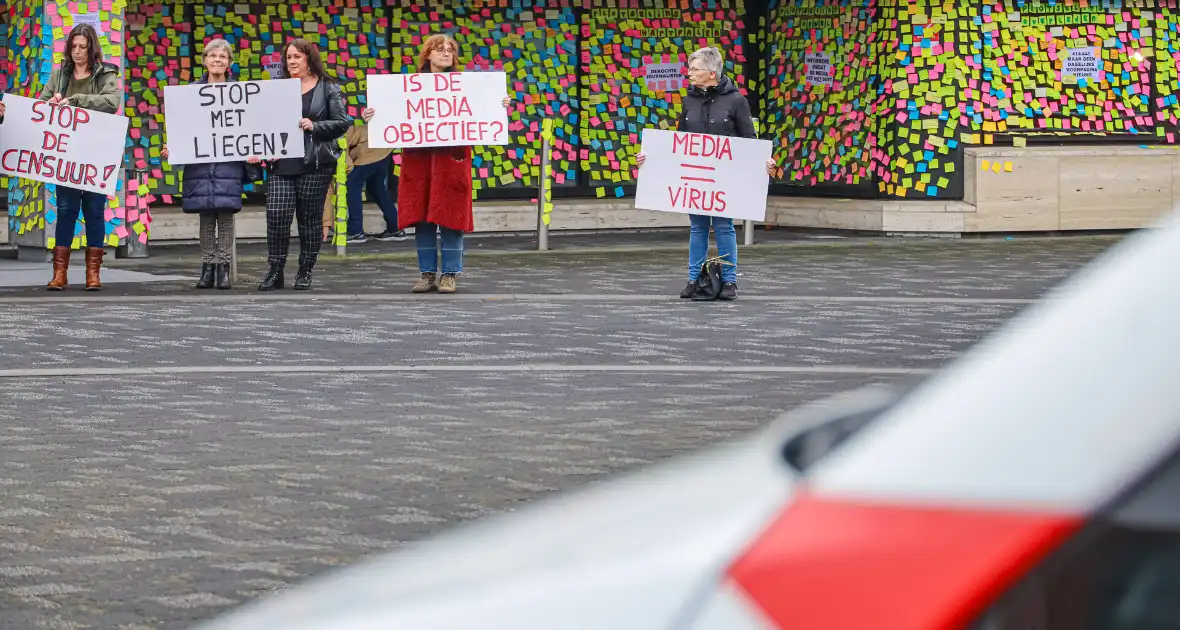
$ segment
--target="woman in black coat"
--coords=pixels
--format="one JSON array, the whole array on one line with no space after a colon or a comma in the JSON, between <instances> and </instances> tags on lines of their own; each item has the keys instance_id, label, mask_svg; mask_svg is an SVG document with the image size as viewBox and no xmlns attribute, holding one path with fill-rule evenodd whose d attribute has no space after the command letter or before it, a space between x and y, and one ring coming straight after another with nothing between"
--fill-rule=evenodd
<instances>
[{"instance_id":1,"label":"woman in black coat","mask_svg":"<svg viewBox=\"0 0 1180 630\"><path fill-rule=\"evenodd\" d=\"M730 78L723 75L723 58L716 48L703 48L690 55L688 67L689 79L691 86L684 100L677 126L677 131L722 136L754 138L755 134L749 103ZM688 282L679 297L690 300L695 295L698 276L707 256L709 244L709 231L711 226L717 243L718 255L727 263L722 266L722 286L719 298L723 300L737 299L737 240L732 218L717 216L690 214ZM776 167L774 160L770 159L766 164L767 173L773 177ZM636 159L638 165L643 166L647 157L641 152Z\"/></svg>"},{"instance_id":2,"label":"woman in black coat","mask_svg":"<svg viewBox=\"0 0 1180 630\"><path fill-rule=\"evenodd\" d=\"M186 165L183 170L182 187L182 208L185 213L198 213L200 217L200 238L202 253L202 270L195 288L206 289L215 286L222 290L231 288L229 273L231 251L234 239L234 215L241 210L245 183L261 180L262 174L258 158L253 157L246 161ZM210 40L204 47L203 62L207 73L200 83L218 83L230 80L228 71L232 62L232 47L223 39ZM167 159L169 153L165 146L161 156Z\"/></svg>"},{"instance_id":3,"label":"woman in black coat","mask_svg":"<svg viewBox=\"0 0 1180 630\"><path fill-rule=\"evenodd\" d=\"M304 133L305 156L301 158L281 158L269 164L270 172L267 195L267 237L269 270L257 288L261 291L269 291L283 288L285 267L290 241L290 226L293 218L297 221L300 243L299 266L294 286L294 290L306 290L311 288L311 272L317 260L322 238L322 214L329 187L336 173L338 158L343 154L340 141L352 122L346 111L343 94L339 86L326 72L315 44L302 39L293 39L284 48L282 77L300 79L302 95L302 118L298 124Z\"/></svg>"}]
</instances>

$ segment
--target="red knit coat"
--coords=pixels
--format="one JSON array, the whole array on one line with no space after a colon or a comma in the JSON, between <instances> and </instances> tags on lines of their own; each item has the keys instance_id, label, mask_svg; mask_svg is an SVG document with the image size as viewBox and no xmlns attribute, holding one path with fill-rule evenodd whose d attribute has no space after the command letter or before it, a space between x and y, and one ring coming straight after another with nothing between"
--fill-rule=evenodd
<instances>
[{"instance_id":1,"label":"red knit coat","mask_svg":"<svg viewBox=\"0 0 1180 630\"><path fill-rule=\"evenodd\" d=\"M474 230L472 207L472 147L440 147L432 148L404 149L398 187L398 229L404 229L421 222L428 222L459 231L470 232Z\"/></svg>"}]
</instances>

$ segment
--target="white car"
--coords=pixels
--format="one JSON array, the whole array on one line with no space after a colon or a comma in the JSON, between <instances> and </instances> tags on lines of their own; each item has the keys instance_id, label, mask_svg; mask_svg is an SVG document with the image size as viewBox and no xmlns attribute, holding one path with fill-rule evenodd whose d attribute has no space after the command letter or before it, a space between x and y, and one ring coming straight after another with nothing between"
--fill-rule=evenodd
<instances>
[{"instance_id":1,"label":"white car","mask_svg":"<svg viewBox=\"0 0 1180 630\"><path fill-rule=\"evenodd\" d=\"M1180 224L1134 235L946 369L901 396L867 390L798 411L751 437L456 531L315 580L198 627L202 630L564 630L935 630L1175 630L1180 627Z\"/></svg>"}]
</instances>

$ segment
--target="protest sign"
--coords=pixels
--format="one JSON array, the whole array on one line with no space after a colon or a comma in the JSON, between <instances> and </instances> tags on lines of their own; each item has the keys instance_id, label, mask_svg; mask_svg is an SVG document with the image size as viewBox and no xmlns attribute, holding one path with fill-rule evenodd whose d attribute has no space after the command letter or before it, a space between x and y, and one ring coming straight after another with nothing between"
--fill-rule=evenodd
<instances>
[{"instance_id":1,"label":"protest sign","mask_svg":"<svg viewBox=\"0 0 1180 630\"><path fill-rule=\"evenodd\" d=\"M1078 80L1095 81L1099 80L1102 67L1100 48L1096 47L1067 48L1063 63L1062 78L1071 76Z\"/></svg>"},{"instance_id":2,"label":"protest sign","mask_svg":"<svg viewBox=\"0 0 1180 630\"><path fill-rule=\"evenodd\" d=\"M686 83L682 63L652 63L645 66L645 80L647 91L652 92L679 91Z\"/></svg>"},{"instance_id":3,"label":"protest sign","mask_svg":"<svg viewBox=\"0 0 1180 630\"><path fill-rule=\"evenodd\" d=\"M772 141L708 135L645 128L642 137L642 152L647 156L644 165L640 168L634 207L641 209L724 217L746 220L764 221L769 178L765 164L771 155Z\"/></svg>"},{"instance_id":4,"label":"protest sign","mask_svg":"<svg viewBox=\"0 0 1180 630\"><path fill-rule=\"evenodd\" d=\"M461 73L433 73L390 75L367 75L367 103L376 111L369 127L369 145L375 148L391 148L502 145L508 144L508 113L501 103L508 93L505 72L465 72Z\"/></svg>"},{"instance_id":5,"label":"protest sign","mask_svg":"<svg viewBox=\"0 0 1180 630\"><path fill-rule=\"evenodd\" d=\"M7 175L109 195L115 195L119 168L123 162L128 123L127 117L41 101L10 94L5 96L6 114L0 129L0 171Z\"/></svg>"},{"instance_id":6,"label":"protest sign","mask_svg":"<svg viewBox=\"0 0 1180 630\"><path fill-rule=\"evenodd\" d=\"M817 85L832 86L834 82L831 59L829 54L824 52L815 52L813 53L807 53L804 58L805 68L805 82L812 85Z\"/></svg>"},{"instance_id":7,"label":"protest sign","mask_svg":"<svg viewBox=\"0 0 1180 630\"><path fill-rule=\"evenodd\" d=\"M299 158L304 156L303 132L298 126L302 116L302 97L299 79L284 79L183 85L164 87L165 123L170 164L191 164L246 160L255 156L262 159Z\"/></svg>"}]
</instances>

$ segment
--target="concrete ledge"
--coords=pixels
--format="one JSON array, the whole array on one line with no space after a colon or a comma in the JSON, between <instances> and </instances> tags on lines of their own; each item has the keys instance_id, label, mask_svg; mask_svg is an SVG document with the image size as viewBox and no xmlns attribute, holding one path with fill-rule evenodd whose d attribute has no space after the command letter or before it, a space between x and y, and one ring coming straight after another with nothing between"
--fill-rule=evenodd
<instances>
[{"instance_id":1,"label":"concrete ledge","mask_svg":"<svg viewBox=\"0 0 1180 630\"><path fill-rule=\"evenodd\" d=\"M1180 151L1174 148L1100 145L1073 147L979 147L966 149L964 159L965 201L975 206L975 213L966 219L966 232L1134 229L1148 227L1172 210L1180 199Z\"/></svg>"},{"instance_id":2,"label":"concrete ledge","mask_svg":"<svg viewBox=\"0 0 1180 630\"><path fill-rule=\"evenodd\" d=\"M616 200L580 200L556 201L551 217L550 230L634 229L688 226L687 215L639 210L635 210L632 199ZM475 204L474 219L476 232L525 232L537 230L537 205L524 202L485 202ZM173 208L161 208L153 211L152 241L196 240L199 236L199 217ZM238 238L262 239L266 237L265 210L263 206L248 206L239 213L235 227ZM370 233L381 232L385 227L384 218L375 204L366 204L364 208L364 229ZM296 231L293 223L292 234Z\"/></svg>"},{"instance_id":3,"label":"concrete ledge","mask_svg":"<svg viewBox=\"0 0 1180 630\"><path fill-rule=\"evenodd\" d=\"M967 216L976 211L972 205L957 201L854 200L840 199L790 197L772 197L768 200L767 223L782 226L908 234L916 233L959 234L963 232Z\"/></svg>"}]
</instances>

